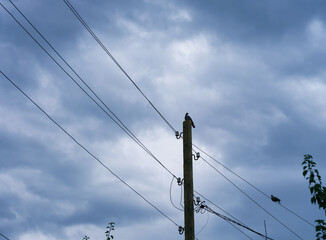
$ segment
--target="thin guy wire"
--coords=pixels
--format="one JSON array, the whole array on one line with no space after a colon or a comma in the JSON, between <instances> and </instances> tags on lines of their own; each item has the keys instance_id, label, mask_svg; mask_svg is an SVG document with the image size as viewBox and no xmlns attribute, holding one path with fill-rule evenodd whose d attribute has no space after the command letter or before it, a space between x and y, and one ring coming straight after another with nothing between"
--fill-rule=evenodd
<instances>
[{"instance_id":1,"label":"thin guy wire","mask_svg":"<svg viewBox=\"0 0 326 240\"><path fill-rule=\"evenodd\" d=\"M106 53L119 68L132 83L143 96L153 108L159 115L168 125L175 133L176 131L173 127L148 98L138 86L127 73L124 69L118 62L110 52L101 41L97 36L87 24L77 11L71 4L68 0L63 0L64 2L72 12L86 29L92 36L96 41L102 48Z\"/></svg>"},{"instance_id":2,"label":"thin guy wire","mask_svg":"<svg viewBox=\"0 0 326 240\"><path fill-rule=\"evenodd\" d=\"M131 138L141 147L153 158L167 171L173 176L177 178L168 168L164 166L162 162L161 162L143 145L138 139L133 137L133 134L131 134L118 123L101 105L91 96L90 95L67 71L61 66L45 48L31 35L28 31L13 15L1 2L0 4L7 12L16 22L37 44L59 67L82 91L108 116L113 121Z\"/></svg>"},{"instance_id":3,"label":"thin guy wire","mask_svg":"<svg viewBox=\"0 0 326 240\"><path fill-rule=\"evenodd\" d=\"M224 175L212 165L202 157L201 157L203 160L205 162L210 166L223 177L228 181L242 193L258 206L263 210L277 221L283 226L291 232L300 239L304 240L301 237L287 226L273 215L263 207L246 193L241 189L234 183Z\"/></svg>"},{"instance_id":4,"label":"thin guy wire","mask_svg":"<svg viewBox=\"0 0 326 240\"><path fill-rule=\"evenodd\" d=\"M270 196L265 193L261 190L239 175L226 166L216 159L204 151L194 144L192 144L193 146L217 163L219 164L227 170L229 171L240 179L245 182L252 187L265 196L270 200L271 200ZM316 226L314 225L307 220L297 214L286 207L284 205L280 204L281 206L289 212L296 216L310 225L314 227Z\"/></svg>"},{"instance_id":5,"label":"thin guy wire","mask_svg":"<svg viewBox=\"0 0 326 240\"><path fill-rule=\"evenodd\" d=\"M176 204L173 203L172 196L172 186L174 179L174 177L172 177L172 180L170 184L170 201L174 208L175 208L180 211L184 211L185 210L181 209L174 205Z\"/></svg>"},{"instance_id":6,"label":"thin guy wire","mask_svg":"<svg viewBox=\"0 0 326 240\"><path fill-rule=\"evenodd\" d=\"M0 234L3 238L4 238L8 240L10 240L10 239L6 237L6 236L1 233Z\"/></svg>"},{"instance_id":7,"label":"thin guy wire","mask_svg":"<svg viewBox=\"0 0 326 240\"><path fill-rule=\"evenodd\" d=\"M57 122L35 102L17 85L8 77L0 70L0 73L15 87L29 100L41 111L56 125L67 135L78 145L106 169L114 176L130 189L156 210L162 215L169 220L174 224L179 227L179 225L169 217L148 200L144 197L121 178L108 167L97 157L93 154L68 132Z\"/></svg>"}]
</instances>

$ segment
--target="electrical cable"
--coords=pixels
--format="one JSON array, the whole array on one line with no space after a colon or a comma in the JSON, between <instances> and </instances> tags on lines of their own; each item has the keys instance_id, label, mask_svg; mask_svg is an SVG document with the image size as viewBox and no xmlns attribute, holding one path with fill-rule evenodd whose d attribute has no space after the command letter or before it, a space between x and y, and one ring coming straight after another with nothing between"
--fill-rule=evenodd
<instances>
[{"instance_id":1,"label":"electrical cable","mask_svg":"<svg viewBox=\"0 0 326 240\"><path fill-rule=\"evenodd\" d=\"M228 215L238 222L244 225L246 225L238 219L233 216L217 205L206 197L195 190L194 189L194 193L198 194L200 196L205 199L205 200L213 205L222 211L226 214ZM229 224L244 235L248 238L253 240L253 239L240 229L231 222L227 221L228 225ZM195 194L194 197L196 197ZM202 204L204 202L203 200ZM200 206L199 207L200 209Z\"/></svg>"},{"instance_id":2,"label":"electrical cable","mask_svg":"<svg viewBox=\"0 0 326 240\"><path fill-rule=\"evenodd\" d=\"M308 221L297 214L288 208L286 207L281 203L279 203L279 205L291 213L307 223L312 226L315 227L315 225L314 225Z\"/></svg>"},{"instance_id":3,"label":"electrical cable","mask_svg":"<svg viewBox=\"0 0 326 240\"><path fill-rule=\"evenodd\" d=\"M69 0L63 0L64 2L72 12L86 29L112 60L120 69L133 84L138 90L141 93L154 109L161 117L170 127L175 133L176 131L170 123L164 117L153 104L132 79L122 67L114 57L111 53L100 40L80 15L77 10L73 7ZM270 197L262 191L243 178L221 163L217 161L218 163L241 179L261 193L270 199ZM311 225L314 226L314 225L287 208L285 206L281 205L283 207L287 210L293 214L306 222ZM213 159L213 158L206 153L200 149L200 150ZM199 149L196 145L193 144L193 145Z\"/></svg>"},{"instance_id":4,"label":"electrical cable","mask_svg":"<svg viewBox=\"0 0 326 240\"><path fill-rule=\"evenodd\" d=\"M212 165L202 157L201 157L203 160L205 162L210 166L224 178L240 191L242 193L259 207L263 210L269 215L272 217L283 226L288 230L294 234L298 238L303 240L299 235L292 230L286 225L273 215L257 202L241 189L234 183L224 175Z\"/></svg>"},{"instance_id":5,"label":"electrical cable","mask_svg":"<svg viewBox=\"0 0 326 240\"><path fill-rule=\"evenodd\" d=\"M174 208L175 208L180 211L184 211L184 210L179 208L176 206L175 205L172 200L172 186L174 179L174 177L172 177L172 180L170 184L170 201Z\"/></svg>"},{"instance_id":6,"label":"electrical cable","mask_svg":"<svg viewBox=\"0 0 326 240\"><path fill-rule=\"evenodd\" d=\"M3 238L4 238L8 240L10 240L10 239L6 237L6 236L1 233L0 234Z\"/></svg>"},{"instance_id":7,"label":"electrical cable","mask_svg":"<svg viewBox=\"0 0 326 240\"><path fill-rule=\"evenodd\" d=\"M253 185L249 182L236 173L226 166L220 162L204 151L194 144L191 144L200 151L204 153L207 156L219 164L227 170L229 171L236 176L258 191L268 198L270 199L270 196L265 193L258 188Z\"/></svg>"},{"instance_id":8,"label":"electrical cable","mask_svg":"<svg viewBox=\"0 0 326 240\"><path fill-rule=\"evenodd\" d=\"M176 131L173 127L166 119L158 110L132 79L114 57L111 53L100 40L80 15L77 10L73 7L69 0L63 0L64 2L72 12L86 29L112 60L120 69L133 84L137 89L149 103L160 116L169 126L175 133ZM196 147L203 152L208 156L220 164L225 168L254 188L265 196L270 199L270 197L265 193L240 176L224 165L213 158L205 152L197 147L197 146L193 144ZM292 211L284 206L285 205L281 205L282 207L288 211L304 221L314 227L316 227L308 221Z\"/></svg>"},{"instance_id":9,"label":"electrical cable","mask_svg":"<svg viewBox=\"0 0 326 240\"><path fill-rule=\"evenodd\" d=\"M269 195L265 193L261 190L242 177L236 173L219 161L210 155L206 152L204 151L194 144L191 144L200 151L202 152L211 159L233 174L246 183L252 187L270 200L271 199ZM312 223L302 217L291 210L283 205L284 204L278 204L281 206L286 210L302 220L308 224L314 227L316 226L312 224Z\"/></svg>"},{"instance_id":10,"label":"electrical cable","mask_svg":"<svg viewBox=\"0 0 326 240\"><path fill-rule=\"evenodd\" d=\"M49 45L58 55L67 65L79 78L88 88L101 102L114 116L130 134L126 133L135 141L140 145L142 145L141 147L151 156L156 160L175 178L176 178L174 174L171 172L159 161L155 157L132 133L120 120L107 106L98 96L80 77L71 67L61 56L52 46L34 26L22 13L12 2L13 1L9 0L22 15L31 25L40 35ZM226 167L227 166L221 165L256 189L269 198L267 194L263 193L263 192L235 173L231 170ZM159 114L170 126L175 133L175 130L166 120L161 114L143 93L140 91L149 102ZM308 223L313 226L313 225L293 212L282 205L282 207L283 207L295 215ZM112 60L116 62L116 63L127 76L129 77L128 75L114 58ZM110 115L109 117L115 122L125 131ZM13 18L17 21L13 16L13 15L9 13L7 9L5 9ZM67 5L67 1L70 5L69 1L64 0ZM90 97L84 89L83 91ZM43 47L40 46L42 49L46 51ZM210 157L208 154L203 151L204 153ZM69 8L73 11L74 8L71 6L73 9ZM76 10L76 13L79 17L79 15ZM97 37L94 33L94 37L98 38ZM35 42L35 39L29 34L34 40ZM136 84L135 86L140 90ZM50 57L57 63L51 56ZM81 17L80 21L83 21ZM85 27L88 28L87 24ZM24 27L22 28L26 31ZM89 27L90 31L92 30ZM69 75L65 70L64 71ZM2 7L4 7L1 3ZM21 27L23 26L19 24ZM130 79L133 83L132 79ZM196 147L199 149L198 147L194 145ZM132 137L130 135L131 133Z\"/></svg>"},{"instance_id":11,"label":"electrical cable","mask_svg":"<svg viewBox=\"0 0 326 240\"><path fill-rule=\"evenodd\" d=\"M207 227L209 220L209 215L207 211L207 216L206 223L204 225L195 235L196 236L200 233Z\"/></svg>"},{"instance_id":12,"label":"electrical cable","mask_svg":"<svg viewBox=\"0 0 326 240\"><path fill-rule=\"evenodd\" d=\"M95 99L76 81L53 57L31 34L13 15L1 2L0 4L7 12L16 22L34 41L38 45L56 64L82 91L105 113L110 119L114 122L132 139L146 152L156 161L168 172L177 179L177 177L160 161L156 158L154 154L150 152L150 151L121 121L108 107L98 96L87 84L72 68L62 57L34 26L22 13L13 3L9 0L20 13L31 25L40 35L68 66L90 90L110 112L116 119L113 118Z\"/></svg>"},{"instance_id":13,"label":"electrical cable","mask_svg":"<svg viewBox=\"0 0 326 240\"><path fill-rule=\"evenodd\" d=\"M198 192L199 191L194 190L194 192L200 196L201 198L205 199L205 200L213 205L222 211L226 214L231 217L235 220L243 224L244 224L244 223L240 221L240 220L233 216L229 213L217 205L206 197Z\"/></svg>"},{"instance_id":14,"label":"electrical cable","mask_svg":"<svg viewBox=\"0 0 326 240\"><path fill-rule=\"evenodd\" d=\"M206 205L203 207L206 208L207 211L227 221L227 222L231 222L236 224L258 235L263 238L273 240L273 239L262 234L250 228L245 225L242 224L227 217L223 215L218 213Z\"/></svg>"},{"instance_id":15,"label":"electrical cable","mask_svg":"<svg viewBox=\"0 0 326 240\"><path fill-rule=\"evenodd\" d=\"M179 186L181 187L181 193L180 202L179 203L182 208L183 210L184 208L184 206L182 204L183 196L182 192L183 194L183 185Z\"/></svg>"},{"instance_id":16,"label":"electrical cable","mask_svg":"<svg viewBox=\"0 0 326 240\"><path fill-rule=\"evenodd\" d=\"M142 95L148 102L159 115L175 133L176 131L173 127L148 98L139 87L135 82L124 69L105 46L97 36L88 25L80 15L77 11L68 0L63 0L64 2L67 6L91 35L111 59L125 75L132 83Z\"/></svg>"},{"instance_id":17,"label":"electrical cable","mask_svg":"<svg viewBox=\"0 0 326 240\"><path fill-rule=\"evenodd\" d=\"M151 206L163 216L171 222L178 227L180 227L179 225L164 213L148 200L138 192L126 182L115 173L98 158L85 147L75 138L57 122L44 110L34 101L17 85L6 75L0 70L0 73L17 89L44 114L58 127L79 146L94 159L107 170L115 177L121 182L135 193Z\"/></svg>"},{"instance_id":18,"label":"electrical cable","mask_svg":"<svg viewBox=\"0 0 326 240\"><path fill-rule=\"evenodd\" d=\"M248 238L252 240L254 239L252 238L239 228L232 223L233 222L226 221L226 222L236 229Z\"/></svg>"}]
</instances>

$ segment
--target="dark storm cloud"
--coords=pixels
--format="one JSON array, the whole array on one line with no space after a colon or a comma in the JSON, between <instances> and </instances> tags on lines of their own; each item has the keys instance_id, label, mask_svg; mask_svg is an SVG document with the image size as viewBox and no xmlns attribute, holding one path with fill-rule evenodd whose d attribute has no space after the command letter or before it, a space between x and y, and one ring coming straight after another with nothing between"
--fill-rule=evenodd
<instances>
[{"instance_id":1,"label":"dark storm cloud","mask_svg":"<svg viewBox=\"0 0 326 240\"><path fill-rule=\"evenodd\" d=\"M181 1L97 1L71 1L74 6L135 81L177 130L181 130L184 113L189 111L196 125L193 134L195 143L214 153L215 157L268 193L280 197L286 206L313 221L320 212L310 205L308 184L301 175L302 155L309 152L316 156L321 174L325 176L324 150L325 90L324 80L325 4L321 1L312 2L302 1ZM59 238L80 239L86 234L103 234L106 222L115 221L118 225L116 231L127 239L140 235L145 239L162 238L181 239L175 226L111 175L70 139L4 79L0 75L0 155L0 204L0 231L10 237L25 240L35 239L50 240ZM90 100L23 31L6 12L0 9L0 30L1 70L5 72L66 129L113 170L170 217L182 225L183 213L174 209L169 202L170 175L154 160L149 157ZM173 133L130 82L103 52L62 1L15 1L15 3L131 130L145 142L153 153L176 174L182 172L182 140L175 140ZM216 172L201 161L197 161L195 167L196 189L257 230L264 233L263 220L267 219L269 232L273 237L290 239L294 237ZM310 239L314 232L293 216L287 215L277 206L226 171L226 175L290 226L306 239ZM208 226L197 238L210 240L218 233L224 238L238 238L243 235L212 215ZM180 200L180 190L175 184L171 196L177 204ZM198 229L205 224L206 218L196 215ZM8 2L4 2L21 22L25 22Z\"/></svg>"},{"instance_id":2,"label":"dark storm cloud","mask_svg":"<svg viewBox=\"0 0 326 240\"><path fill-rule=\"evenodd\" d=\"M281 40L289 34L297 34L302 31L308 21L315 17L324 19L324 14L323 10L325 6L324 1L317 1L312 4L307 1L262 1L258 2L252 1L216 1L206 4L200 1L189 1L192 3L191 7L201 29L206 28L209 30L213 30L232 41L242 41L246 40L250 42L273 42Z\"/></svg>"}]
</instances>

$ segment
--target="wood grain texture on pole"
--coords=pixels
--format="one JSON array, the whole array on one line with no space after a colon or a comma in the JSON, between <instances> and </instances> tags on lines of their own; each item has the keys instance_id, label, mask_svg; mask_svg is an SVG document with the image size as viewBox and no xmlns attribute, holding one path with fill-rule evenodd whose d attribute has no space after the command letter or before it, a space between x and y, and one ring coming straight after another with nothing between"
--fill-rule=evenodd
<instances>
[{"instance_id":1,"label":"wood grain texture on pole","mask_svg":"<svg viewBox=\"0 0 326 240\"><path fill-rule=\"evenodd\" d=\"M192 128L190 119L183 122L183 149L184 161L183 165L184 171L184 208L185 230L185 240L195 240L194 217L193 193L193 179L192 144Z\"/></svg>"}]
</instances>

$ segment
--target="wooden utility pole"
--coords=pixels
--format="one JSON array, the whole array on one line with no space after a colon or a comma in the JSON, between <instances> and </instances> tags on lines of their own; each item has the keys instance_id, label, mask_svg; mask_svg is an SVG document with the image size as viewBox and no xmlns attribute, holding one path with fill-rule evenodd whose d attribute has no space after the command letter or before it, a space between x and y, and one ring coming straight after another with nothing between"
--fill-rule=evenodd
<instances>
[{"instance_id":1,"label":"wooden utility pole","mask_svg":"<svg viewBox=\"0 0 326 240\"><path fill-rule=\"evenodd\" d=\"M185 240L195 240L194 218L193 187L193 175L192 152L192 129L191 120L187 120L183 122L183 146L184 164L183 169L184 167L184 208L185 236Z\"/></svg>"}]
</instances>

